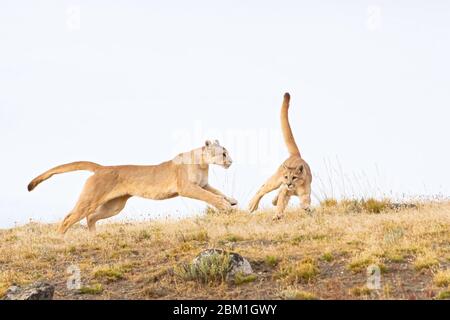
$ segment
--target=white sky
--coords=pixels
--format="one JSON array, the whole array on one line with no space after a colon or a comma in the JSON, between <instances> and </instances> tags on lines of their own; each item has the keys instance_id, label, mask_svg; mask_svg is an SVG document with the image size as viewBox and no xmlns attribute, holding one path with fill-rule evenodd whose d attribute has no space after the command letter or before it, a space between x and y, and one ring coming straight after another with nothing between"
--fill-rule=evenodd
<instances>
[{"instance_id":1,"label":"white sky","mask_svg":"<svg viewBox=\"0 0 450 320\"><path fill-rule=\"evenodd\" d=\"M62 219L72 208L89 173L78 172L55 176L29 194L25 187L32 178L55 165L80 160L89 160L104 164L154 164L172 158L176 153L198 147L208 138L218 138L236 160L231 169L212 168L211 184L233 195L245 207L253 194L287 155L279 130L279 111L283 93L288 90L292 96L290 115L292 127L303 155L316 175L313 186L315 202L326 194L333 196L417 196L450 195L450 154L448 150L450 101L450 1L290 1L159 1L13 1L1 0L0 5L0 163L2 172L0 186L0 228L33 220L53 222ZM163 201L132 199L118 218L126 219L182 216L198 212L205 205L194 200L177 198ZM267 196L262 206L268 206L272 196Z\"/></svg>"}]
</instances>

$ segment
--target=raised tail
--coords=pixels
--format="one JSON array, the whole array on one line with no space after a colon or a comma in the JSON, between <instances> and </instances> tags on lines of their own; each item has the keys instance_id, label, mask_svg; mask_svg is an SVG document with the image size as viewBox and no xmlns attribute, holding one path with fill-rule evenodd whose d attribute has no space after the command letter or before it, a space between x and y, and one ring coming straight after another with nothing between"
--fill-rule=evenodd
<instances>
[{"instance_id":1,"label":"raised tail","mask_svg":"<svg viewBox=\"0 0 450 320\"><path fill-rule=\"evenodd\" d=\"M300 152L298 147L296 143L290 126L288 116L288 111L289 107L290 97L289 93L285 93L281 110L281 126L283 135L288 151L291 155L296 155L300 156Z\"/></svg>"},{"instance_id":2,"label":"raised tail","mask_svg":"<svg viewBox=\"0 0 450 320\"><path fill-rule=\"evenodd\" d=\"M37 185L53 176L54 174L58 174L72 171L81 170L85 170L94 172L98 169L102 167L101 165L91 162L81 161L79 162L75 162L58 166L51 169L45 172L34 179L28 184L28 191L32 191Z\"/></svg>"}]
</instances>

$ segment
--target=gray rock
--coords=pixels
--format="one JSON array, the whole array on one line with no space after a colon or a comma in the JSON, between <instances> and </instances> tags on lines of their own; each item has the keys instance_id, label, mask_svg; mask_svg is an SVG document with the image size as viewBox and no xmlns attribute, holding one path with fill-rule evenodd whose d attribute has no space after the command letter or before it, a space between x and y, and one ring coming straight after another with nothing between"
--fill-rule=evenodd
<instances>
[{"instance_id":1,"label":"gray rock","mask_svg":"<svg viewBox=\"0 0 450 320\"><path fill-rule=\"evenodd\" d=\"M247 259L236 253L232 252L227 252L221 249L208 249L203 251L195 258L194 258L192 263L195 265L200 263L203 259L208 258L213 255L221 255L228 254L230 258L229 270L227 274L227 278L233 276L237 273L241 273L243 275L249 275L253 273L252 267Z\"/></svg>"},{"instance_id":2,"label":"gray rock","mask_svg":"<svg viewBox=\"0 0 450 320\"><path fill-rule=\"evenodd\" d=\"M22 288L18 286L11 286L7 291L4 299L7 300L52 300L54 292L54 286L50 284L43 282L38 282L31 285Z\"/></svg>"}]
</instances>

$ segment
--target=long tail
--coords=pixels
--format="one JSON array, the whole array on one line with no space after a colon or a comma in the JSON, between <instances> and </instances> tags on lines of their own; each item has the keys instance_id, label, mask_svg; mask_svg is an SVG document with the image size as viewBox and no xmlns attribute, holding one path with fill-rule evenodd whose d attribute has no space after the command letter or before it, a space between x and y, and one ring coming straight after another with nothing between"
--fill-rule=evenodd
<instances>
[{"instance_id":1,"label":"long tail","mask_svg":"<svg viewBox=\"0 0 450 320\"><path fill-rule=\"evenodd\" d=\"M28 191L32 191L37 185L53 176L54 174L58 174L72 171L81 170L86 170L94 172L98 169L102 167L101 165L91 162L82 161L80 162L75 162L58 166L51 169L45 172L34 179L28 184Z\"/></svg>"},{"instance_id":2,"label":"long tail","mask_svg":"<svg viewBox=\"0 0 450 320\"><path fill-rule=\"evenodd\" d=\"M281 110L281 124L283 136L289 153L292 155L296 155L300 156L300 152L298 147L296 143L290 126L288 116L288 111L289 107L290 97L289 93L285 93L283 102Z\"/></svg>"}]
</instances>

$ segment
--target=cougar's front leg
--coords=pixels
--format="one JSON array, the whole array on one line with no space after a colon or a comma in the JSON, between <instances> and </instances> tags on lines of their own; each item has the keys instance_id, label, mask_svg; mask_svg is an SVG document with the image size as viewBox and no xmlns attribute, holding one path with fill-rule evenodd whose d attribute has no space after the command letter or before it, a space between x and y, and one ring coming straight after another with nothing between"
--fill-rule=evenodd
<instances>
[{"instance_id":1,"label":"cougar's front leg","mask_svg":"<svg viewBox=\"0 0 450 320\"><path fill-rule=\"evenodd\" d=\"M277 206L278 200L279 197L282 190L278 191L280 192L277 192L276 196L273 198L272 202L273 206Z\"/></svg>"},{"instance_id":2,"label":"cougar's front leg","mask_svg":"<svg viewBox=\"0 0 450 320\"><path fill-rule=\"evenodd\" d=\"M213 193L200 187L200 186L193 184L187 184L180 187L179 194L181 196L187 197L203 201L221 210L227 210L231 209L230 203L222 196Z\"/></svg>"},{"instance_id":3,"label":"cougar's front leg","mask_svg":"<svg viewBox=\"0 0 450 320\"><path fill-rule=\"evenodd\" d=\"M208 185L205 186L204 189L213 193L217 195L221 196L232 205L232 206L237 205L238 201L233 198L229 197L225 195L220 191L214 188L208 184Z\"/></svg>"},{"instance_id":4,"label":"cougar's front leg","mask_svg":"<svg viewBox=\"0 0 450 320\"><path fill-rule=\"evenodd\" d=\"M287 189L283 188L282 188L279 193L277 200L276 209L276 214L273 219L276 220L281 219L282 215L283 214L288 203L290 198L290 194L289 194Z\"/></svg>"},{"instance_id":5,"label":"cougar's front leg","mask_svg":"<svg viewBox=\"0 0 450 320\"><path fill-rule=\"evenodd\" d=\"M256 194L252 199L249 205L249 211L251 212L255 211L258 207L261 199L264 195L280 187L282 183L281 176L279 172L277 171L272 177L268 179L266 183L260 188Z\"/></svg>"},{"instance_id":6,"label":"cougar's front leg","mask_svg":"<svg viewBox=\"0 0 450 320\"><path fill-rule=\"evenodd\" d=\"M298 189L297 192L297 194L300 199L301 204L301 208L307 211L310 211L311 199L311 190L310 186L304 186Z\"/></svg>"}]
</instances>

